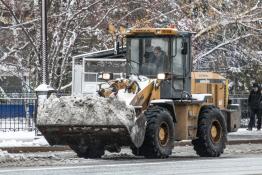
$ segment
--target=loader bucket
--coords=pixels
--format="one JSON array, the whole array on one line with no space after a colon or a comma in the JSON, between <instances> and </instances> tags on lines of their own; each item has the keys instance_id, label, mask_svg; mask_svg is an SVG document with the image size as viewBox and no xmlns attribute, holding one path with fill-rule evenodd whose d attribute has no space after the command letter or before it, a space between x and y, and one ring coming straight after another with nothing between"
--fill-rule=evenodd
<instances>
[{"instance_id":1,"label":"loader bucket","mask_svg":"<svg viewBox=\"0 0 262 175\"><path fill-rule=\"evenodd\" d=\"M119 144L117 145L125 146L129 145L132 143L128 130L124 127L126 126L109 126L105 127L101 126L65 126L57 126L47 125L45 126L38 126L38 128L44 136L50 145L67 145L83 143L87 145L92 144L99 141L99 144L104 145Z\"/></svg>"},{"instance_id":2,"label":"loader bucket","mask_svg":"<svg viewBox=\"0 0 262 175\"><path fill-rule=\"evenodd\" d=\"M84 145L88 146L93 145L106 146L116 144L120 146L127 146L133 144L137 147L141 146L143 142L145 133L146 120L143 114L136 116L135 110L132 106L128 106L124 103L112 98L94 97L62 97L58 98L53 95L44 104L39 106L37 120L37 126L50 145Z\"/></svg>"}]
</instances>

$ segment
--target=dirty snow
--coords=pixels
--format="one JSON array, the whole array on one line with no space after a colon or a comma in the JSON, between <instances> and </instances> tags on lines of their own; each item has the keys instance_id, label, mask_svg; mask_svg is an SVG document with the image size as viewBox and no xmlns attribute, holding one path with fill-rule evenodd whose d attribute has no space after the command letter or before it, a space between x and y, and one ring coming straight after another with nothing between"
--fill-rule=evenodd
<instances>
[{"instance_id":1,"label":"dirty snow","mask_svg":"<svg viewBox=\"0 0 262 175\"><path fill-rule=\"evenodd\" d=\"M81 165L92 162L96 162L100 160L78 158L76 154L72 151L43 152L35 153L9 153L0 149L0 167L7 167L42 166L70 165ZM262 144L241 144L237 145L227 145L222 157L243 157L248 155L252 156L256 156L258 154L262 154ZM0 132L0 140L13 140L12 146L19 146L20 143L24 142L31 143L33 146L36 140L44 140L43 136L35 136L35 132L28 132L22 131L20 132ZM171 158L180 159L201 159L196 154L192 146L187 145L185 146L175 146L172 154ZM135 159L140 160L145 158L134 156L131 152L131 150L127 148L123 148L120 153L110 153L106 151L106 153L101 160L119 160L123 159L124 160ZM235 135L239 138L246 136L254 135L257 139L262 135L262 131L257 131L255 130L251 131L247 131L246 128L240 128L237 132L229 133L230 136ZM11 141L9 145L11 147Z\"/></svg>"},{"instance_id":2,"label":"dirty snow","mask_svg":"<svg viewBox=\"0 0 262 175\"><path fill-rule=\"evenodd\" d=\"M20 161L24 160L24 159L23 155L15 156L11 154L6 151L4 151L0 149L0 163L9 162Z\"/></svg>"},{"instance_id":3,"label":"dirty snow","mask_svg":"<svg viewBox=\"0 0 262 175\"><path fill-rule=\"evenodd\" d=\"M120 153L110 153L106 151L106 153L101 160L97 159L88 159L78 158L76 154L72 151L55 152L25 153L19 153L11 154L4 151L0 150L0 167L12 167L45 166L60 166L75 165L80 166L78 165L93 164L99 164L105 160L109 161L110 160L123 160L128 161L126 160L137 161L149 161L141 156L134 156L131 152L131 150L127 148L123 148ZM254 157L262 153L262 144L240 144L238 145L227 145L227 146L224 152L225 153L220 156L226 158L252 156ZM172 150L172 156L167 160L177 159L175 160L192 159L214 159L212 158L200 158L195 152L192 146L185 145L187 146L177 146Z\"/></svg>"},{"instance_id":4,"label":"dirty snow","mask_svg":"<svg viewBox=\"0 0 262 175\"><path fill-rule=\"evenodd\" d=\"M52 94L48 99L43 105L39 106L38 110L37 125L68 125L72 126L76 125L97 126L118 126L120 125L125 126L131 135L132 140L136 146L141 146L139 145L143 143L135 143L135 140L139 140L138 136L142 141L141 136L144 135L145 129L145 121L142 120L138 122L136 117L135 110L133 106L126 105L124 101L120 101L115 98L105 98L91 95L87 96L64 96L59 98Z\"/></svg>"},{"instance_id":5,"label":"dirty snow","mask_svg":"<svg viewBox=\"0 0 262 175\"><path fill-rule=\"evenodd\" d=\"M46 140L45 140L43 136L37 136L36 137L35 132L21 131L13 132L15 131L12 131L8 132L0 132L0 146L2 149L5 147L16 147L35 146L48 146L48 144ZM12 163L17 162L22 162L26 160L25 156L22 154L18 154L18 155L7 153L9 152L0 149L0 164Z\"/></svg>"},{"instance_id":6,"label":"dirty snow","mask_svg":"<svg viewBox=\"0 0 262 175\"><path fill-rule=\"evenodd\" d=\"M126 106L124 102L119 101L114 98L106 98L95 96L66 96L58 98L53 94L39 109L37 121L37 125L61 125L100 125L104 126L113 125L119 125L121 124L127 126L128 128L134 125L135 119L135 112L134 108L130 106Z\"/></svg>"}]
</instances>

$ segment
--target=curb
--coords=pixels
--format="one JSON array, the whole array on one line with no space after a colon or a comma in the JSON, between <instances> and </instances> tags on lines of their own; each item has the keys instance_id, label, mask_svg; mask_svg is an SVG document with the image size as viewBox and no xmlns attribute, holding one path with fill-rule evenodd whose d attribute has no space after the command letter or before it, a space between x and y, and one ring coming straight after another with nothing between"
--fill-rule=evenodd
<instances>
[{"instance_id":1,"label":"curb","mask_svg":"<svg viewBox=\"0 0 262 175\"><path fill-rule=\"evenodd\" d=\"M27 153L44 152L48 152L63 151L72 150L67 146L36 146L32 147L0 147L0 150L5 151L7 151L9 153Z\"/></svg>"},{"instance_id":2,"label":"curb","mask_svg":"<svg viewBox=\"0 0 262 175\"><path fill-rule=\"evenodd\" d=\"M262 139L253 139L251 140L232 140L228 141L227 145L231 145L244 144L261 144L262 143Z\"/></svg>"}]
</instances>

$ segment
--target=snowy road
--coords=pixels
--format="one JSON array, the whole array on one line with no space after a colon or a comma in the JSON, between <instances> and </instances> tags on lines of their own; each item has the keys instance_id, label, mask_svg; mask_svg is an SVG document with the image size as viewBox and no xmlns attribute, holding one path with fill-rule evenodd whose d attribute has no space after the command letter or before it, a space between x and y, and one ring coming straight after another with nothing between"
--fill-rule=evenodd
<instances>
[{"instance_id":1,"label":"snowy road","mask_svg":"<svg viewBox=\"0 0 262 175\"><path fill-rule=\"evenodd\" d=\"M192 174L196 175L207 174L225 175L228 174L232 175L237 174L237 175L248 174L262 174L262 168L261 164L262 160L262 156L261 155L257 157L227 158L206 159L180 160L172 159L174 160L159 160L127 161L117 161L113 162L109 161L96 161L87 165L79 166L53 167L44 167L5 169L0 170L0 174L13 175L23 174L32 175L51 175L49 174L55 175L88 174L108 175L123 174L162 174L169 175L179 174L183 175Z\"/></svg>"},{"instance_id":2,"label":"snowy road","mask_svg":"<svg viewBox=\"0 0 262 175\"><path fill-rule=\"evenodd\" d=\"M123 174L212 174L262 174L262 168L261 164L262 160L262 144L242 144L240 145L228 145L223 155L219 158L201 158L196 155L192 147L193 146L178 146L174 148L172 156L167 159L145 159L142 157L137 157L131 154L130 150L126 148L123 149L120 154L112 154L107 152L105 156L101 159L86 159L78 158L75 153L71 151L55 152L29 153L10 154L2 152L0 156L0 175L16 175L20 174L33 175L47 175L51 174L57 175L61 174L65 175L74 174L96 174L100 175Z\"/></svg>"}]
</instances>

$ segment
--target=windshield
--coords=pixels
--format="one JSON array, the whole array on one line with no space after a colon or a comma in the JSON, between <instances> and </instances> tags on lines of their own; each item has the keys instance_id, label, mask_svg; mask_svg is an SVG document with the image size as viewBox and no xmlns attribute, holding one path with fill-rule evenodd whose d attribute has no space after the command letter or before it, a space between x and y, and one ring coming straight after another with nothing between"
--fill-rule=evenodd
<instances>
[{"instance_id":1,"label":"windshield","mask_svg":"<svg viewBox=\"0 0 262 175\"><path fill-rule=\"evenodd\" d=\"M170 68L170 66L168 54L168 38L129 38L128 43L127 41L128 46L129 72L132 74L144 75L150 77L155 77L159 73L169 72Z\"/></svg>"}]
</instances>

